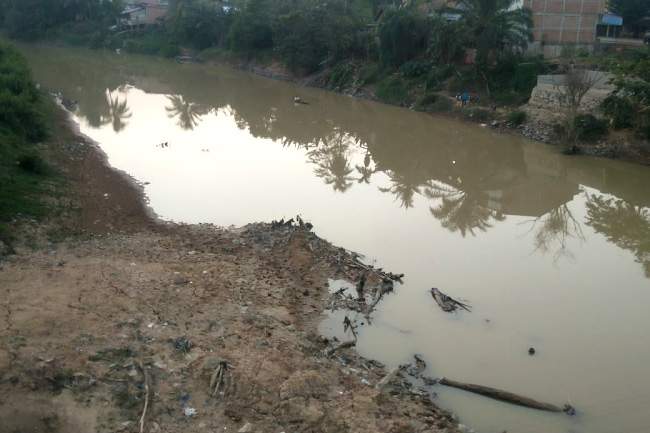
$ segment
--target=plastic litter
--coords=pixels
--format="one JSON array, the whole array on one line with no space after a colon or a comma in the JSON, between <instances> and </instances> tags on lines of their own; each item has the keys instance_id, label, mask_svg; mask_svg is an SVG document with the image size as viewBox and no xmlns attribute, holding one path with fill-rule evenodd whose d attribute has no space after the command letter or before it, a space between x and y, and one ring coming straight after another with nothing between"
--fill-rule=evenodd
<instances>
[{"instance_id":1,"label":"plastic litter","mask_svg":"<svg viewBox=\"0 0 650 433\"><path fill-rule=\"evenodd\" d=\"M187 407L184 410L184 415L188 417L193 416L197 414L197 412L195 408Z\"/></svg>"}]
</instances>

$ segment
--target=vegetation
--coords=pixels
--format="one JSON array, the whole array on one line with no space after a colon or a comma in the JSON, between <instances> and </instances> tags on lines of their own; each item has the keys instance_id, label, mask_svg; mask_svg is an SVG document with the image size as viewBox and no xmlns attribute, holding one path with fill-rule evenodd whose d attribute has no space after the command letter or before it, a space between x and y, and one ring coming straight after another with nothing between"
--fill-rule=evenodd
<instances>
[{"instance_id":1,"label":"vegetation","mask_svg":"<svg viewBox=\"0 0 650 433\"><path fill-rule=\"evenodd\" d=\"M631 128L646 139L650 139L650 91L650 51L647 47L628 54L628 58L613 68L612 72L614 76L613 83L616 87L615 91L603 101L603 107L605 114L611 117L613 125L616 129Z\"/></svg>"},{"instance_id":2,"label":"vegetation","mask_svg":"<svg viewBox=\"0 0 650 433\"><path fill-rule=\"evenodd\" d=\"M610 10L615 14L620 15L623 19L623 24L626 30L631 33L635 37L644 36L639 32L647 26L647 17L650 16L650 0L610 0L609 5Z\"/></svg>"},{"instance_id":3,"label":"vegetation","mask_svg":"<svg viewBox=\"0 0 650 433\"><path fill-rule=\"evenodd\" d=\"M514 8L516 0L466 0L462 2L463 6L461 22L469 36L469 42L476 50L476 64L478 69L485 71L490 55L497 58L510 53L512 49L525 48L532 39L531 29L532 25L532 11L527 8Z\"/></svg>"},{"instance_id":4,"label":"vegetation","mask_svg":"<svg viewBox=\"0 0 650 433\"><path fill-rule=\"evenodd\" d=\"M539 74L555 72L560 64L524 54L531 39L532 13L528 8L516 8L517 0L465 0L455 9L432 10L433 1L355 0L242 0L224 3L201 0L170 0L167 14L155 24L142 27L121 25L120 17L124 2L120 0L0 0L0 27L5 36L27 40L51 39L103 49L114 49L173 57L192 51L200 59L276 63L299 75L313 74L317 83L331 90L352 93L364 86L384 102L415 107L426 112L450 112L456 110L453 94L467 92L471 95L472 109L460 112L475 121L485 121L495 116L496 111L478 110L477 106L495 105L507 109L509 123L518 125L525 121L525 114L514 109L528 100ZM646 71L650 70L647 47L631 54L623 63L617 56L596 57L569 47L564 51L576 64L569 72L570 81L589 86L565 86L560 92L562 110L567 112L559 131L569 144L569 151L574 150L576 141L600 134L601 123L580 115L580 100L591 83L581 79L579 70L596 66L601 70L611 68L615 76L616 92L605 101L602 108L615 129L631 129L644 138L650 137L649 82ZM648 0L611 0L612 11L621 14L630 25L648 9ZM9 116L7 122L19 121L20 116ZM454 13L452 20L441 12ZM27 127L29 133L39 130Z\"/></svg>"},{"instance_id":5,"label":"vegetation","mask_svg":"<svg viewBox=\"0 0 650 433\"><path fill-rule=\"evenodd\" d=\"M50 120L47 103L37 88L24 58L12 47L0 44L0 184L0 240L7 245L11 244L13 235L8 223L21 218L38 219L44 216L47 209L42 199L48 192L46 181L51 180L51 171L46 164L36 143L47 137Z\"/></svg>"},{"instance_id":6,"label":"vegetation","mask_svg":"<svg viewBox=\"0 0 650 433\"><path fill-rule=\"evenodd\" d=\"M508 122L512 124L513 125L518 126L522 124L526 121L527 118L527 114L524 110L516 109L514 110L513 110L508 113L507 118Z\"/></svg>"}]
</instances>

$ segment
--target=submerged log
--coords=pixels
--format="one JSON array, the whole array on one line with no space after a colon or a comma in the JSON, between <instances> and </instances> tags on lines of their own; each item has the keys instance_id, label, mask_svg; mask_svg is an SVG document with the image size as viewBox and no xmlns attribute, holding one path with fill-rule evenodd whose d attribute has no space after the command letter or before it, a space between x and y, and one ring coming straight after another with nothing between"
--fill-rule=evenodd
<instances>
[{"instance_id":1,"label":"submerged log","mask_svg":"<svg viewBox=\"0 0 650 433\"><path fill-rule=\"evenodd\" d=\"M469 305L460 302L441 292L436 288L432 288L431 292L434 299L444 312L451 312L455 311L459 306L469 312L471 312Z\"/></svg>"},{"instance_id":2,"label":"submerged log","mask_svg":"<svg viewBox=\"0 0 650 433\"><path fill-rule=\"evenodd\" d=\"M540 410L560 413L564 412L570 415L575 415L575 409L568 404L561 407L551 404L537 401L527 397L489 387L473 384L459 382L444 378L440 378L438 383L478 394L498 400L517 405Z\"/></svg>"}]
</instances>

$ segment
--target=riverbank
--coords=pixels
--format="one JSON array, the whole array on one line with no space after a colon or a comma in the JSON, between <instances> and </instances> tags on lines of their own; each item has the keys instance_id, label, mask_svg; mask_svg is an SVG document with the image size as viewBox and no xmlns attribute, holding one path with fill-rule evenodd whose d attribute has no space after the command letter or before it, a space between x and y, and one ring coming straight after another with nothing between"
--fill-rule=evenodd
<instances>
[{"instance_id":1,"label":"riverbank","mask_svg":"<svg viewBox=\"0 0 650 433\"><path fill-rule=\"evenodd\" d=\"M492 129L497 132L517 135L527 139L556 147L562 151L566 151L566 141L559 130L564 114L555 107L531 103L527 103L518 107L498 107L494 108L472 102L464 108L459 101L449 97L445 97L449 101L444 111L428 112L429 115L478 125ZM610 130L608 134L597 140L591 141L577 141L570 152L577 155L584 155L616 159L650 166L650 144L639 137L631 130ZM301 86L317 88L327 90L328 82L327 71L304 77L297 77L289 70L276 63L261 65L237 61L219 61L212 60L205 62L209 65L227 67L243 71L270 79L293 82ZM351 85L335 90L348 96L372 100L383 103L377 96L377 88L373 85ZM514 124L509 121L509 115L514 111L525 112L525 120L520 124ZM401 105L406 109L425 111L413 104ZM348 81L355 83L364 81L359 77L348 77ZM413 90L419 98L423 98L422 87ZM198 59L197 55L189 57Z\"/></svg>"},{"instance_id":2,"label":"riverbank","mask_svg":"<svg viewBox=\"0 0 650 433\"><path fill-rule=\"evenodd\" d=\"M100 149L70 128L62 116L57 138L41 145L70 180L72 195L56 198L68 209L43 225L27 222L14 228L19 238L12 251L5 251L0 264L0 282L5 293L0 308L0 387L1 393L0 424L10 431L21 430L57 432L177 432L224 431L257 432L303 431L316 432L464 432L451 415L435 406L426 393L409 386L407 376L400 373L384 387L376 387L389 372L379 363L359 357L352 347L340 347L317 332L325 308L342 300L327 290L329 279L346 279L355 285L363 270L351 254L316 236L307 225L295 223L253 224L233 230L214 226L169 224L157 221L143 201L142 190L127 176L108 167ZM365 288L380 288L386 275L371 269ZM60 240L53 244L47 235L56 229Z\"/></svg>"}]
</instances>

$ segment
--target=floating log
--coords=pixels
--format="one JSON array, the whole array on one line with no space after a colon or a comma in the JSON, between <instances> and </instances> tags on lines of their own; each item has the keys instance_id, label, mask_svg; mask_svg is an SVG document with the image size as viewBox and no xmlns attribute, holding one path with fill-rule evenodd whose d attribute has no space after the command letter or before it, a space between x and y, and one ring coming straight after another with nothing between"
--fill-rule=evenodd
<instances>
[{"instance_id":1,"label":"floating log","mask_svg":"<svg viewBox=\"0 0 650 433\"><path fill-rule=\"evenodd\" d=\"M471 312L469 305L460 302L441 292L436 288L432 288L431 292L434 299L444 312L451 312L455 311L459 306L469 312Z\"/></svg>"},{"instance_id":2,"label":"floating log","mask_svg":"<svg viewBox=\"0 0 650 433\"><path fill-rule=\"evenodd\" d=\"M522 396L512 393L485 386L454 381L446 378L442 378L438 380L440 384L460 389L512 404L545 411L560 413L564 412L570 415L575 415L575 410L572 406L568 404L561 407L543 402L539 402L530 398Z\"/></svg>"}]
</instances>

